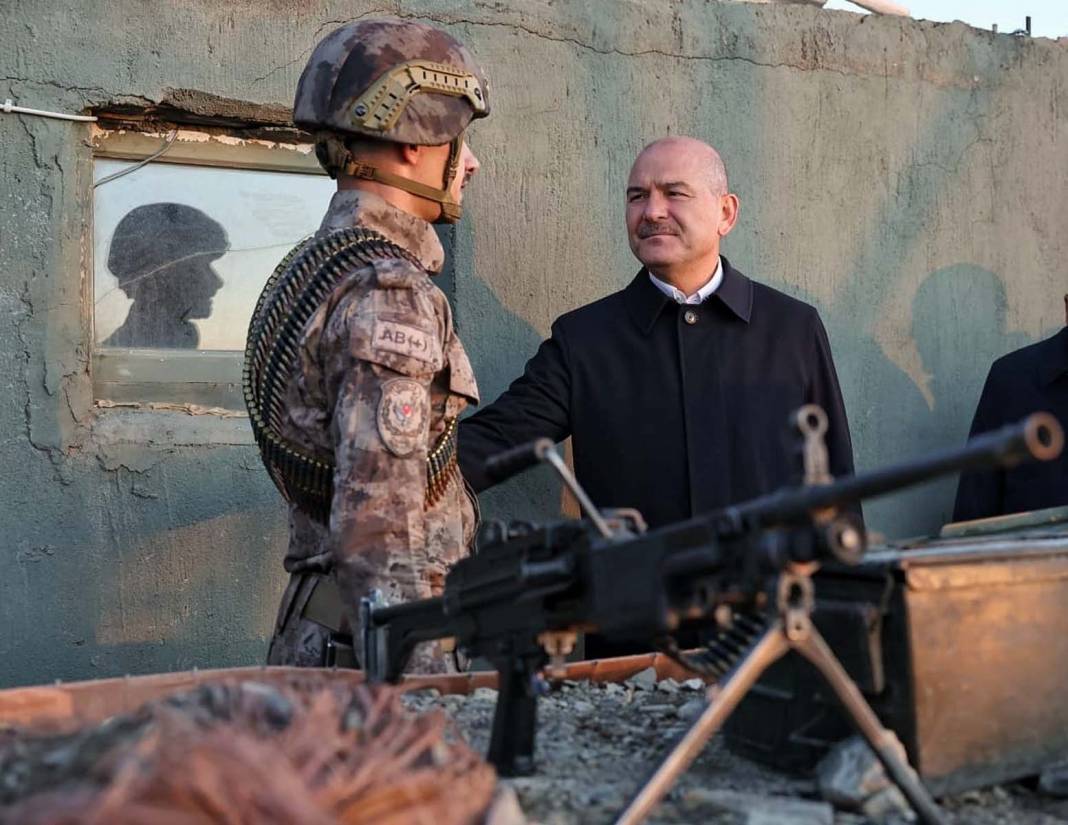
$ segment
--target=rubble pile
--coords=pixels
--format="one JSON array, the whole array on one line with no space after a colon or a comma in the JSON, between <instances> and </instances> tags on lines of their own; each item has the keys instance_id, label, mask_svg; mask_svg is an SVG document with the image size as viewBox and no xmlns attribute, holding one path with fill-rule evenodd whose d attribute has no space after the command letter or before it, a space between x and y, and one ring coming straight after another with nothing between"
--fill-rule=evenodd
<instances>
[{"instance_id":1,"label":"rubble pile","mask_svg":"<svg viewBox=\"0 0 1068 825\"><path fill-rule=\"evenodd\" d=\"M537 775L509 780L531 825L594 825L611 822L669 749L705 706L702 682L657 681L651 669L621 683L565 682L538 702ZM651 825L690 823L722 825L862 825L873 820L860 813L834 809L820 794L817 777L792 777L755 764L728 751L721 737L715 737L650 818ZM960 794L942 801L948 820L956 825L1059 825L1068 822L1068 800L1054 798L1023 782ZM482 688L470 696L439 696L430 690L405 697L405 703L414 710L444 708L478 752L486 752L497 691ZM886 805L882 821L889 824L909 821Z\"/></svg>"},{"instance_id":2,"label":"rubble pile","mask_svg":"<svg viewBox=\"0 0 1068 825\"><path fill-rule=\"evenodd\" d=\"M321 683L310 676L294 678L282 688L250 681L213 684L151 704L88 729L61 735L33 735L24 731L0 731L0 821L6 825L198 825L225 822L231 825L370 825L432 822L436 825L474 825L482 822L493 798L496 780L493 770L456 735L444 713L409 714L401 704L399 691L393 688L343 687Z\"/></svg>"}]
</instances>

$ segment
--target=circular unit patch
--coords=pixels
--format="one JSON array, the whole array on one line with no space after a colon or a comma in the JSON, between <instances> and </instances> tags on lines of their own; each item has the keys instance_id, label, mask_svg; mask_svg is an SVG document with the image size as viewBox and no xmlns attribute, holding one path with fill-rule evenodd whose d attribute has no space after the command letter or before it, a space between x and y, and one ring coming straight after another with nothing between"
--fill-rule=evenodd
<instances>
[{"instance_id":1,"label":"circular unit patch","mask_svg":"<svg viewBox=\"0 0 1068 825\"><path fill-rule=\"evenodd\" d=\"M429 405L429 393L419 382L406 378L390 379L384 384L377 414L377 425L382 439L389 451L399 457L409 456L424 440L428 429Z\"/></svg>"}]
</instances>

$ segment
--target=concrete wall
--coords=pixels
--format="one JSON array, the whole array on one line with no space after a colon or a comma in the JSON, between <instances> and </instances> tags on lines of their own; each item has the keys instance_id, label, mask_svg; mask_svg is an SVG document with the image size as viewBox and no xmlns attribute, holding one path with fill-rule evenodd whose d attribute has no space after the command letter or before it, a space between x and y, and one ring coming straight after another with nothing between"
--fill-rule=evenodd
<instances>
[{"instance_id":1,"label":"concrete wall","mask_svg":"<svg viewBox=\"0 0 1068 825\"><path fill-rule=\"evenodd\" d=\"M494 113L471 133L484 170L469 191L468 216L452 237L456 272L448 287L486 399L492 399L519 371L557 314L623 286L636 270L622 231L622 190L630 161L643 143L668 132L698 135L721 148L744 209L725 252L746 273L815 303L823 313L836 354L861 468L962 441L987 366L993 357L1051 332L1062 323L1068 189L1065 185L1068 53L1058 44L996 36L967 28L781 6L684 0L590 0L579 3L343 2L177 0L171 3L14 0L0 19L0 97L38 108L78 112L88 106L171 101L187 107L268 115L284 108L316 36L355 16L385 12L437 21L469 43L492 75ZM0 114L0 505L0 685L258 661L282 583L283 514L240 419L92 408L87 312L91 161L85 125ZM952 484L870 507L873 526L896 535L930 529L949 512ZM532 514L556 509L557 492L544 480L527 480L490 496L489 510Z\"/></svg>"}]
</instances>

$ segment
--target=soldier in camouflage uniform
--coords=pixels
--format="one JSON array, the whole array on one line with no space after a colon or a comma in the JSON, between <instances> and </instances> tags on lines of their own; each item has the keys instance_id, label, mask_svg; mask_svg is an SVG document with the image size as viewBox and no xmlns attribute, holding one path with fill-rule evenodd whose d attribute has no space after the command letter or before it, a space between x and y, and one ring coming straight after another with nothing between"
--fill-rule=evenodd
<instances>
[{"instance_id":1,"label":"soldier in camouflage uniform","mask_svg":"<svg viewBox=\"0 0 1068 825\"><path fill-rule=\"evenodd\" d=\"M339 186L315 240L350 227L374 230L405 253L372 261L350 271L304 325L285 390L279 437L303 452L333 465L332 490L325 519L290 501L290 543L284 566L292 575L282 601L268 656L269 664L308 666L359 663L358 605L361 598L377 588L390 602L440 595L447 567L467 552L476 526L477 503L456 470L455 421L466 405L479 401L476 383L444 295L429 277L441 269L445 253L430 223L458 220L462 186L479 165L462 136L471 119L488 114L487 83L465 47L443 31L420 23L380 19L349 23L318 44L298 84L293 121L315 135L317 156ZM445 671L446 659L434 645L418 649L410 670Z\"/></svg>"}]
</instances>

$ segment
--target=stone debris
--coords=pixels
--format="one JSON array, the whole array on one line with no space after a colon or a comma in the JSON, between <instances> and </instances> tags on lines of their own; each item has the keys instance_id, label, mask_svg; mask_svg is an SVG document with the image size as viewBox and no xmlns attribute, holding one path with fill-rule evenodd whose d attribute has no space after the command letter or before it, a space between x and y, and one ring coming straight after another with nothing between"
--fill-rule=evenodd
<instances>
[{"instance_id":1,"label":"stone debris","mask_svg":"<svg viewBox=\"0 0 1068 825\"><path fill-rule=\"evenodd\" d=\"M1039 780L1039 790L1046 795L1059 798L1068 798L1068 761L1062 761L1047 767L1041 774Z\"/></svg>"},{"instance_id":2,"label":"stone debris","mask_svg":"<svg viewBox=\"0 0 1068 825\"><path fill-rule=\"evenodd\" d=\"M625 684L639 690L654 690L657 686L657 673L654 667L649 667L632 676L626 680Z\"/></svg>"},{"instance_id":3,"label":"stone debris","mask_svg":"<svg viewBox=\"0 0 1068 825\"><path fill-rule=\"evenodd\" d=\"M866 741L859 736L853 736L840 743L823 758L817 768L817 781L821 795L837 807L860 812L873 822L914 821L914 815L902 793L890 780L883 767ZM906 755L903 745L894 737L894 748L904 760Z\"/></svg>"},{"instance_id":4,"label":"stone debris","mask_svg":"<svg viewBox=\"0 0 1068 825\"><path fill-rule=\"evenodd\" d=\"M678 709L677 714L680 720L691 722L696 720L704 710L707 705L707 701L700 699L692 699L682 704Z\"/></svg>"},{"instance_id":5,"label":"stone debris","mask_svg":"<svg viewBox=\"0 0 1068 825\"><path fill-rule=\"evenodd\" d=\"M823 802L815 802L780 796L765 796L729 790L714 790L694 789L686 793L682 800L682 806L694 805L737 815L738 825L834 825L834 810L830 804Z\"/></svg>"},{"instance_id":6,"label":"stone debris","mask_svg":"<svg viewBox=\"0 0 1068 825\"><path fill-rule=\"evenodd\" d=\"M539 701L535 775L507 780L531 825L606 825L612 821L706 705L700 680L680 683L678 692L657 690L647 674L637 674L637 681L620 684L563 683ZM728 752L720 736L713 739L648 820L649 825L803 825L814 823L841 825L869 825L872 820L857 811L835 810L821 798L816 778L782 774ZM1042 795L1018 783L942 800L950 825L1064 825L1068 820L1068 804ZM442 697L423 691L404 700L414 709L445 708L476 751L486 752L494 706L482 696ZM661 708L673 705L675 715L667 715Z\"/></svg>"}]
</instances>

